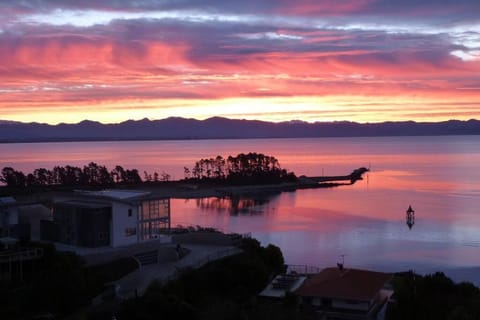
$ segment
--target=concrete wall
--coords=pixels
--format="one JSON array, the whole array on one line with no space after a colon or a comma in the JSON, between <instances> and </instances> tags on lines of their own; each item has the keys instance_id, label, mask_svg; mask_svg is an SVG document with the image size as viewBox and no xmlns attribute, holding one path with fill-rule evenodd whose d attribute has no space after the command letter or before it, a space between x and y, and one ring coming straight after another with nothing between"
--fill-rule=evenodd
<instances>
[{"instance_id":1,"label":"concrete wall","mask_svg":"<svg viewBox=\"0 0 480 320\"><path fill-rule=\"evenodd\" d=\"M232 241L229 236L222 233L210 232L190 232L192 233L177 234L172 236L172 240L174 243L185 244L201 244L232 246Z\"/></svg>"},{"instance_id":2,"label":"concrete wall","mask_svg":"<svg viewBox=\"0 0 480 320\"><path fill-rule=\"evenodd\" d=\"M113 247L117 247L129 245L134 244L138 242L137 238L138 234L137 225L137 219L138 211L137 207L117 202L112 202L112 215L111 236L111 244ZM125 234L127 228L135 228L137 234L128 236ZM133 213L129 217L129 209Z\"/></svg>"},{"instance_id":3,"label":"concrete wall","mask_svg":"<svg viewBox=\"0 0 480 320\"><path fill-rule=\"evenodd\" d=\"M120 258L133 256L133 255L154 250L157 250L158 254L158 259L159 263L165 262L174 261L178 260L178 256L176 248L173 246L167 246L159 242L161 241L151 241L129 246L128 247L103 250L99 249L97 253L83 254L82 258L86 261L87 265L92 265L103 264Z\"/></svg>"}]
</instances>

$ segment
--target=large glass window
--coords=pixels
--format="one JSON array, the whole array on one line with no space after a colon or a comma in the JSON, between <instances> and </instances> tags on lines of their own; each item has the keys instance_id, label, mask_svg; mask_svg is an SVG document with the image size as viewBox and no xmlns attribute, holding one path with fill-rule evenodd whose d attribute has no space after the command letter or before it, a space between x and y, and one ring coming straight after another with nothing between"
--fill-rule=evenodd
<instances>
[{"instance_id":1,"label":"large glass window","mask_svg":"<svg viewBox=\"0 0 480 320\"><path fill-rule=\"evenodd\" d=\"M170 214L169 199L158 199L156 200L152 200L144 201L138 208L138 216L139 218L138 223L139 229L138 227L139 236L140 240L144 240L158 237L158 235L170 227Z\"/></svg>"}]
</instances>

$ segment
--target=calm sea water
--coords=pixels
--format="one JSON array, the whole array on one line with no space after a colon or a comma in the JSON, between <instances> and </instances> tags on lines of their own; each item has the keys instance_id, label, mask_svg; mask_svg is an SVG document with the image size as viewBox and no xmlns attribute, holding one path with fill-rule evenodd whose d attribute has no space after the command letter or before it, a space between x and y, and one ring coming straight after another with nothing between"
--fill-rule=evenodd
<instances>
[{"instance_id":1,"label":"calm sea water","mask_svg":"<svg viewBox=\"0 0 480 320\"><path fill-rule=\"evenodd\" d=\"M66 164L82 166L92 160L111 168L118 164L126 168L170 173L175 179L183 178L183 166L191 167L195 161L203 157L234 155L241 152L260 152L277 157L284 168L294 171L298 175L331 175L346 174L360 166L371 166L371 172L355 185L329 189L315 189L238 199L172 199L172 224L211 226L230 232L250 233L264 244L272 243L281 247L287 263L312 265L321 267L334 265L344 257L347 266L389 271L413 270L424 273L442 270L457 280L470 280L480 285L480 136L446 136L442 137L402 137L230 140L103 142L12 144L0 144L0 167L10 166L28 173L35 168ZM416 222L410 230L407 226L405 212L410 204L416 211Z\"/></svg>"}]
</instances>

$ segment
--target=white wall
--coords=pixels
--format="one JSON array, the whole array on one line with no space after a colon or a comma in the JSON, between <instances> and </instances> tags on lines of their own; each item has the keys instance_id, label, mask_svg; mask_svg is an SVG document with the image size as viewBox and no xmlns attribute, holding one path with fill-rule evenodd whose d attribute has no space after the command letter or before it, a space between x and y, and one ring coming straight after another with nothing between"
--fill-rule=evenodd
<instances>
[{"instance_id":1,"label":"white wall","mask_svg":"<svg viewBox=\"0 0 480 320\"><path fill-rule=\"evenodd\" d=\"M111 238L111 246L116 247L128 245L137 243L137 236L138 232L137 227L137 219L138 211L136 206L132 206L122 203L116 202L112 202L112 222L110 240ZM125 234L125 230L128 228L136 228L136 234L128 237ZM132 214L129 218L128 213L129 208L132 210Z\"/></svg>"}]
</instances>

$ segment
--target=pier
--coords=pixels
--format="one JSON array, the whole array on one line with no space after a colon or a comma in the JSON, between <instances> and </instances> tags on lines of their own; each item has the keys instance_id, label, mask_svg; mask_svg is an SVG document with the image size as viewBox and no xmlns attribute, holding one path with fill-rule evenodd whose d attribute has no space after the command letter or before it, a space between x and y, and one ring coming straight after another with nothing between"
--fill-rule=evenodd
<instances>
[{"instance_id":1,"label":"pier","mask_svg":"<svg viewBox=\"0 0 480 320\"><path fill-rule=\"evenodd\" d=\"M369 169L364 167L360 167L362 168L355 169L351 174L342 176L326 176L308 177L307 179L318 183L333 182L346 181L350 181L350 184L352 184L359 180L363 180L362 179L363 174L369 171Z\"/></svg>"}]
</instances>

